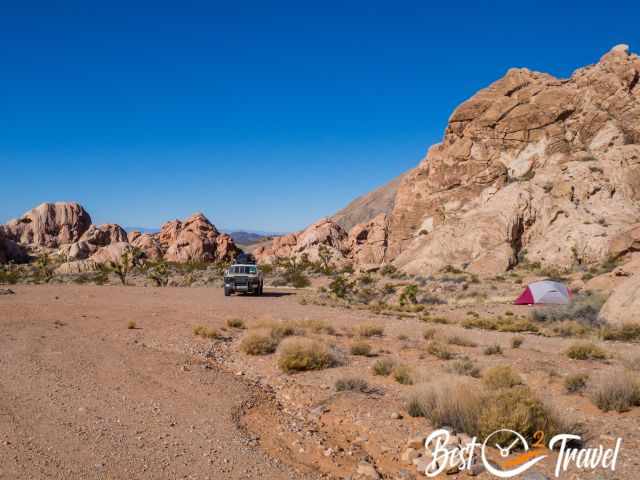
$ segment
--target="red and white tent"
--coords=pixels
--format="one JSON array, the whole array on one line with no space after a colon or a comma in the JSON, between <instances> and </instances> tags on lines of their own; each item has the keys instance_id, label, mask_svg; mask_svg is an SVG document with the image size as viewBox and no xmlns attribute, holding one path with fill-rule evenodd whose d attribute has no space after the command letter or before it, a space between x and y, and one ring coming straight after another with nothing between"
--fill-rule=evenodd
<instances>
[{"instance_id":1,"label":"red and white tent","mask_svg":"<svg viewBox=\"0 0 640 480\"><path fill-rule=\"evenodd\" d=\"M519 305L544 304L569 304L571 299L571 291L562 283L550 280L543 280L529 284L517 299L515 300L514 304Z\"/></svg>"}]
</instances>

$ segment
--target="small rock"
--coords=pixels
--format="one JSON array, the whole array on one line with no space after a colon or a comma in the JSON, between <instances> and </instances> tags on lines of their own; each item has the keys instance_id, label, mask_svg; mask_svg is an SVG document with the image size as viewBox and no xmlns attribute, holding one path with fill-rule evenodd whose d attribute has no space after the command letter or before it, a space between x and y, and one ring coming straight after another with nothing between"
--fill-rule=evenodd
<instances>
[{"instance_id":1,"label":"small rock","mask_svg":"<svg viewBox=\"0 0 640 480\"><path fill-rule=\"evenodd\" d=\"M401 414L397 412L392 412L390 416L391 419L398 420L403 418Z\"/></svg>"},{"instance_id":2,"label":"small rock","mask_svg":"<svg viewBox=\"0 0 640 480\"><path fill-rule=\"evenodd\" d=\"M424 447L424 443L426 439L426 437L419 435L409 439L407 442L407 447L416 449L420 449Z\"/></svg>"},{"instance_id":3,"label":"small rock","mask_svg":"<svg viewBox=\"0 0 640 480\"><path fill-rule=\"evenodd\" d=\"M478 462L471 465L466 471L469 476L477 476L484 472L485 468L483 464Z\"/></svg>"},{"instance_id":4,"label":"small rock","mask_svg":"<svg viewBox=\"0 0 640 480\"><path fill-rule=\"evenodd\" d=\"M366 462L362 462L358 465L356 473L370 479L378 480L381 479L380 475L377 471L374 466Z\"/></svg>"},{"instance_id":5,"label":"small rock","mask_svg":"<svg viewBox=\"0 0 640 480\"><path fill-rule=\"evenodd\" d=\"M413 460L421 456L421 453L417 450L411 447L406 449L402 452L400 459L403 464L411 465L413 462Z\"/></svg>"},{"instance_id":6,"label":"small rock","mask_svg":"<svg viewBox=\"0 0 640 480\"><path fill-rule=\"evenodd\" d=\"M9 289L0 289L0 295L6 295L15 294L15 292L13 290Z\"/></svg>"}]
</instances>

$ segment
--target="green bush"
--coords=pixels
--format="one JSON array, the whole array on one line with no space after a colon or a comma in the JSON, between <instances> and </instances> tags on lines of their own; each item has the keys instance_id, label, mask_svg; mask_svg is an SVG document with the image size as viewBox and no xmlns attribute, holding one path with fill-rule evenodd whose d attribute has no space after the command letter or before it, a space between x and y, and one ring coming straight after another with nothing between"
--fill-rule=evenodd
<instances>
[{"instance_id":1,"label":"green bush","mask_svg":"<svg viewBox=\"0 0 640 480\"><path fill-rule=\"evenodd\" d=\"M589 375L585 373L579 373L573 374L567 376L564 381L564 388L567 393L578 393L584 391L587 385L589 379Z\"/></svg>"},{"instance_id":2,"label":"green bush","mask_svg":"<svg viewBox=\"0 0 640 480\"><path fill-rule=\"evenodd\" d=\"M450 360L454 356L452 352L448 350L446 346L436 341L431 341L427 347L427 352L432 355L442 360Z\"/></svg>"},{"instance_id":3,"label":"green bush","mask_svg":"<svg viewBox=\"0 0 640 480\"><path fill-rule=\"evenodd\" d=\"M271 336L263 335L256 333L250 333L241 341L240 350L249 355L267 355L275 352L278 344L278 341Z\"/></svg>"},{"instance_id":4,"label":"green bush","mask_svg":"<svg viewBox=\"0 0 640 480\"><path fill-rule=\"evenodd\" d=\"M499 365L490 368L485 371L483 375L483 382L486 387L491 390L495 390L503 388L510 388L524 384L519 374L512 369L509 365Z\"/></svg>"},{"instance_id":5,"label":"green bush","mask_svg":"<svg viewBox=\"0 0 640 480\"><path fill-rule=\"evenodd\" d=\"M279 349L278 366L284 372L289 373L299 371L318 370L331 367L337 365L337 358L324 344L308 339L296 337L289 337L284 340Z\"/></svg>"},{"instance_id":6,"label":"green bush","mask_svg":"<svg viewBox=\"0 0 640 480\"><path fill-rule=\"evenodd\" d=\"M361 356L370 356L372 349L371 345L363 341L358 341L351 345L351 349L350 350L352 355Z\"/></svg>"},{"instance_id":7,"label":"green bush","mask_svg":"<svg viewBox=\"0 0 640 480\"><path fill-rule=\"evenodd\" d=\"M603 360L607 358L606 352L595 344L587 342L579 342L572 345L567 349L566 354L569 358L576 360Z\"/></svg>"},{"instance_id":8,"label":"green bush","mask_svg":"<svg viewBox=\"0 0 640 480\"><path fill-rule=\"evenodd\" d=\"M395 366L395 362L390 359L379 359L374 363L372 368L374 375L383 376L388 376L393 370Z\"/></svg>"},{"instance_id":9,"label":"green bush","mask_svg":"<svg viewBox=\"0 0 640 480\"><path fill-rule=\"evenodd\" d=\"M409 385L413 384L413 379L411 369L407 365L401 364L396 366L393 370L393 376L397 383L404 385Z\"/></svg>"}]
</instances>

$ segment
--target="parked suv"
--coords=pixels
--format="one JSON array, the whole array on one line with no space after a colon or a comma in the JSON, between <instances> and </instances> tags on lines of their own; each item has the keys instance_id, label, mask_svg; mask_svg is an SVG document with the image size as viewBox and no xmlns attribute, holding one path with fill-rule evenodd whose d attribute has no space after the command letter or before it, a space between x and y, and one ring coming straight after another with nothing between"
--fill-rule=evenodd
<instances>
[{"instance_id":1,"label":"parked suv","mask_svg":"<svg viewBox=\"0 0 640 480\"><path fill-rule=\"evenodd\" d=\"M255 263L235 263L225 271L224 278L224 295L228 297L231 293L242 292L251 293L257 295L262 295L263 291L263 275Z\"/></svg>"}]
</instances>

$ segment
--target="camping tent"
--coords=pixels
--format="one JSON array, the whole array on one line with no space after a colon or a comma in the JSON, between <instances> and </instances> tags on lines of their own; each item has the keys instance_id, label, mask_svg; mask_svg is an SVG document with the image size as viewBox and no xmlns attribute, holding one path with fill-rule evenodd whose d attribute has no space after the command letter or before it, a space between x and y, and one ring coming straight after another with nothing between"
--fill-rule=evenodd
<instances>
[{"instance_id":1,"label":"camping tent","mask_svg":"<svg viewBox=\"0 0 640 480\"><path fill-rule=\"evenodd\" d=\"M519 305L542 304L566 304L570 303L571 293L569 289L563 284L559 282L550 280L543 280L529 284L521 294L515 301L514 304Z\"/></svg>"}]
</instances>

